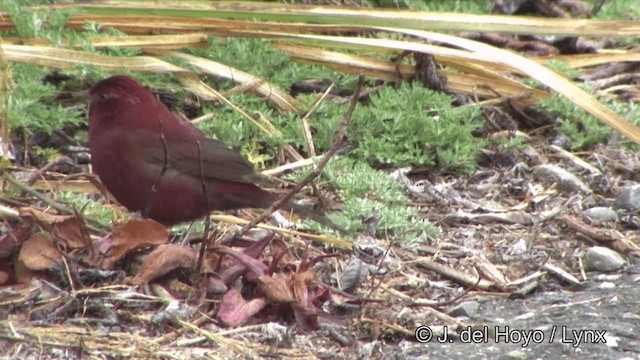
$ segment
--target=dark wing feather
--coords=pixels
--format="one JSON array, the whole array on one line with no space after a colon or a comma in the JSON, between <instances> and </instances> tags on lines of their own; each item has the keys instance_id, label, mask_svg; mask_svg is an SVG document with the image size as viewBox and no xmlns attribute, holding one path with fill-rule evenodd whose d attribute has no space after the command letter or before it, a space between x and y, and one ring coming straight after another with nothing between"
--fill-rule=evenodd
<instances>
[{"instance_id":1,"label":"dark wing feather","mask_svg":"<svg viewBox=\"0 0 640 360\"><path fill-rule=\"evenodd\" d=\"M183 140L166 140L167 145L169 168L178 172L199 178L201 170L199 155L202 162L202 171L204 179L243 183L254 183L259 181L260 177L255 171L254 166L238 152L215 140L206 138L197 139L200 145L200 152L195 139ZM152 135L157 146L149 146L143 149L143 156L146 162L163 164L164 160L164 152L160 135Z\"/></svg>"}]
</instances>

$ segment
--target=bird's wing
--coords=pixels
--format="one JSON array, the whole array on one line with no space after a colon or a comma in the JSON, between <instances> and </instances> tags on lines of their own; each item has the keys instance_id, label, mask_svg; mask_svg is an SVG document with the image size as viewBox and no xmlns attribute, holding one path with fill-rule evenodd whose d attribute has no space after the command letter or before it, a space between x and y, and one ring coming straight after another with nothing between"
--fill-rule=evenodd
<instances>
[{"instance_id":1,"label":"bird's wing","mask_svg":"<svg viewBox=\"0 0 640 360\"><path fill-rule=\"evenodd\" d=\"M169 169L198 178L202 175L206 179L243 183L255 183L260 179L252 164L237 151L228 147L222 143L213 139L203 138L196 139L192 138L187 140L165 139ZM164 164L165 156L161 136L146 134L145 146L142 150L145 161L154 164ZM139 139L139 136L128 135ZM198 150L198 142L200 147Z\"/></svg>"}]
</instances>

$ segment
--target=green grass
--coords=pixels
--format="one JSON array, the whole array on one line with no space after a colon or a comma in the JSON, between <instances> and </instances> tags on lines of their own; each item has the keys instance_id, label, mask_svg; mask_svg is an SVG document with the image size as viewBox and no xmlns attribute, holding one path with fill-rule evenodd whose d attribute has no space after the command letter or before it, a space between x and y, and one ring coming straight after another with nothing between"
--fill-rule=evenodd
<instances>
[{"instance_id":1,"label":"green grass","mask_svg":"<svg viewBox=\"0 0 640 360\"><path fill-rule=\"evenodd\" d=\"M363 231L367 229L366 223L373 221L377 223L375 229L378 236L391 238L401 243L406 244L420 242L433 237L438 233L438 229L432 224L427 221L420 219L417 207L407 205L412 201L407 196L402 185L393 179L385 172L374 169L365 162L344 156L332 160L325 169L323 176L331 181L329 186L338 189L343 203L340 211L328 215L337 224L350 231ZM309 229L332 233L336 232L314 223L306 223ZM289 177L298 181L307 174L300 173Z\"/></svg>"},{"instance_id":2,"label":"green grass","mask_svg":"<svg viewBox=\"0 0 640 360\"><path fill-rule=\"evenodd\" d=\"M541 100L536 106L537 108L550 116L559 118L562 121L560 127L562 131L571 141L570 145L572 150L582 150L587 149L597 144L606 142L607 137L611 135L613 131L612 128L604 124L599 120L578 107L573 103L564 97L554 93L551 98ZM617 113L621 117L637 125L640 125L640 106L632 102L626 103L599 95L594 89L585 84L580 84L581 88L585 91L594 96L601 102ZM555 70L569 78L575 78L582 75L582 72L569 68L564 62L550 62L548 65ZM630 143L623 143L623 145L633 148L640 148L640 146ZM529 81L528 83L533 86L541 85L535 81Z\"/></svg>"},{"instance_id":3,"label":"green grass","mask_svg":"<svg viewBox=\"0 0 640 360\"><path fill-rule=\"evenodd\" d=\"M330 215L339 224L349 229L364 230L366 221L373 217L377 220L377 236L388 236L405 244L434 236L438 230L431 224L421 220L417 207L412 207L403 187L388 176L389 170L409 166L425 166L447 172L469 173L475 170L475 153L488 142L471 136L472 132L482 126L478 107L453 107L453 97L427 89L418 84L405 83L399 86L383 86L370 94L370 101L357 107L349 126L346 141L351 151L331 161L323 176L340 195L342 210ZM234 94L229 99L248 113L259 113L271 120L282 134L270 138L228 106L214 107L211 103L203 102L203 112L215 114L214 119L198 125L209 135L241 150L243 154L260 167L276 166L276 155L283 144L290 144L304 152L304 143L299 122L299 114L283 113L267 102L252 95ZM14 126L28 133L38 130L49 132L69 124L77 125L85 121L79 114L64 107L56 98L61 89L75 90L113 74L88 65L62 71L74 78L57 88L40 81L51 69L29 64L12 64L13 77L18 86L11 98L11 117ZM228 38L224 44L212 38L207 48L183 50L188 53L213 60L264 78L272 84L288 89L292 83L308 79L329 79L342 89L354 89L357 77L319 67L295 63L265 39ZM95 49L86 40L88 36L121 36L117 30L101 31L99 24L86 24L87 33L78 33L64 28L64 21L73 11L34 12L22 6L28 1L4 1L5 6L18 22L18 29L2 36L20 36L47 39L55 46L60 46L64 40L80 45L85 50L113 56L131 56L139 54L139 50L117 48ZM566 99L555 96L537 105L546 113L562 118L561 130L571 138L573 149L584 149L606 140L612 130L577 108ZM347 106L328 98L310 118L316 150L323 152L329 148ZM485 13L490 3L481 0L439 1L372 1L371 5L439 11ZM132 73L125 70L117 72L131 75L153 88L171 89L181 96L187 95L171 74ZM604 100L615 112L640 125L640 112L637 105ZM109 212L100 210L100 206L76 195L64 194L60 198L86 207L88 215L109 219ZM625 15L621 0L608 3L598 17ZM203 80L222 91L228 90L236 85L231 81L200 74ZM310 109L317 97L310 95L299 95L303 113ZM572 78L581 74L555 62L552 67ZM37 149L41 156L50 157L56 154L50 149ZM308 228L330 232L319 225L307 223ZM298 181L305 175L305 171L290 176ZM517 141L506 141L503 146L519 146ZM164 59L188 68L180 60ZM380 83L368 78L369 88ZM76 136L86 142L86 134L79 132ZM637 16L637 9L626 8Z\"/></svg>"}]
</instances>

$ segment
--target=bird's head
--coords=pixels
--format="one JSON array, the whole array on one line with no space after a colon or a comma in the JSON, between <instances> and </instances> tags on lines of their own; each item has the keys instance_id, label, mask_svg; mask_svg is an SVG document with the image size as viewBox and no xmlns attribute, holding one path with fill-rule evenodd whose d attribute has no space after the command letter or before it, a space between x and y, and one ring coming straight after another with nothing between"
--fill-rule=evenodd
<instances>
[{"instance_id":1,"label":"bird's head","mask_svg":"<svg viewBox=\"0 0 640 360\"><path fill-rule=\"evenodd\" d=\"M140 83L131 77L124 75L116 75L100 81L96 84L88 91L88 95L90 102L90 127L124 126L127 127L148 127L157 126L153 120L155 116L151 116L160 108L165 111L164 105L146 88Z\"/></svg>"},{"instance_id":2,"label":"bird's head","mask_svg":"<svg viewBox=\"0 0 640 360\"><path fill-rule=\"evenodd\" d=\"M135 79L125 75L115 75L99 82L92 87L89 91L90 102L92 107L96 107L107 108L117 106L128 106L135 105L150 101L156 100L152 93Z\"/></svg>"}]
</instances>

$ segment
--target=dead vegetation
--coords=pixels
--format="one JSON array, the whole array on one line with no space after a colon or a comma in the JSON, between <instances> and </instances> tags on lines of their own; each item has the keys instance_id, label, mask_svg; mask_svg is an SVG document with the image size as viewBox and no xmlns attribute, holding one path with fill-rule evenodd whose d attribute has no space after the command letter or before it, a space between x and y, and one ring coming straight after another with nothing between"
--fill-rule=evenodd
<instances>
[{"instance_id":1,"label":"dead vegetation","mask_svg":"<svg viewBox=\"0 0 640 360\"><path fill-rule=\"evenodd\" d=\"M211 219L218 224L204 237L196 231L176 236L154 221L135 218L111 225L85 216L54 195L62 189L102 196L91 176L57 172L58 164L36 170L18 164L3 166L0 211L4 220L0 242L0 281L0 351L11 358L151 358L174 359L209 358L363 358L404 357L419 327L427 324L437 334L446 326L452 334L486 325L473 310L458 312L460 303L525 298L544 291L582 291L593 278L591 271L618 271L639 255L640 155L626 139L640 143L640 132L632 119L624 119L577 85L582 82L592 85L599 95L616 102L634 104L638 96L635 47L611 50L604 35L636 35L626 22L587 22L576 37L569 18L551 23L544 19L525 19L513 29L497 23L490 32L474 33L451 17L448 30L457 30L459 36L421 31L430 22L400 12L396 15L407 27L393 28L342 25L270 24L217 19L168 17L159 24L156 19L80 14L70 16L67 27L80 30L88 19L116 28L132 36L95 38L93 46L139 47L146 55L118 57L86 52L69 46L55 48L36 39L2 39L3 90L14 89L7 63L26 62L63 69L85 62L111 71L123 66L140 71L170 72L201 101L218 101L236 107L227 99L232 91L242 91L264 99L282 112L302 109L297 98L262 78L178 50L204 44L209 36L251 36L275 39L274 45L297 61L381 80L375 85L348 94L334 95L331 86L322 88L317 101L361 101L379 88L404 81L417 81L483 106L484 127L475 135L495 141L477 154L479 168L471 175L457 175L434 168L395 169L390 175L403 185L414 206L442 232L408 245L375 234L376 214L363 214L373 230L357 234L352 241L264 224L244 227L244 237L232 236L258 215L248 210L233 215L213 214ZM620 133L608 136L606 143L593 144L573 152L553 115L531 106L557 92ZM314 152L311 126L302 121L308 153L287 144L282 146L282 167L310 166ZM165 61L161 57L178 58L206 74L235 81L241 89L218 92L189 70ZM609 269L586 255L599 247L613 250L625 261ZM567 9L551 0L538 10L549 16L586 16L573 1ZM571 79L544 66L553 60L562 60L571 69L581 69L586 75ZM281 131L237 107L238 113L269 136ZM327 19L353 12L366 19L377 16L377 11L349 8L327 15ZM530 33L534 24L548 26L525 40L505 33ZM204 240L210 244L199 268L198 250ZM6 147L10 129L4 120L1 136ZM544 86L529 87L524 76L536 79ZM519 140L519 146L506 146L497 139ZM290 6L286 15L312 10ZM4 14L0 26L11 27L11 20ZM552 43L541 34L559 34ZM281 167L274 167L269 174L280 174ZM357 54L339 48L364 50ZM349 36L351 32L376 35ZM318 48L331 43L332 50Z\"/></svg>"}]
</instances>

